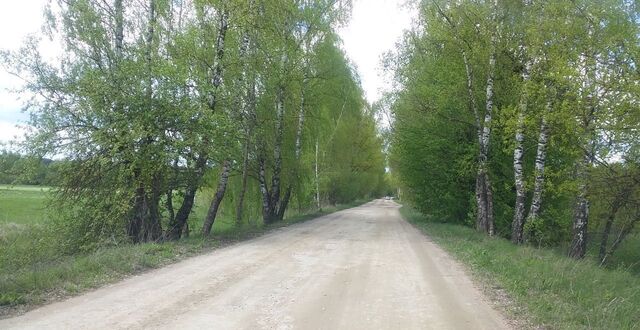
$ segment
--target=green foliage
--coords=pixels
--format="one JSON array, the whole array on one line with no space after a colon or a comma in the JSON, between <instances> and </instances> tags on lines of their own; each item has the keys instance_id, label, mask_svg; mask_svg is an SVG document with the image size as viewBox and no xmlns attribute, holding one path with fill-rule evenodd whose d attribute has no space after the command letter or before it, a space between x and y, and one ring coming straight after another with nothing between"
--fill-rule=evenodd
<instances>
[{"instance_id":1,"label":"green foliage","mask_svg":"<svg viewBox=\"0 0 640 330\"><path fill-rule=\"evenodd\" d=\"M395 77L395 88L387 95L384 106L392 116L390 166L408 202L429 217L440 221L473 224L476 217L475 179L484 163L480 137L482 129L490 129L486 166L491 179L493 208L496 235L511 237L516 193L514 173L514 150L516 146L516 131L524 134L522 162L523 166L526 212L533 197L536 156L543 121L548 131L541 210L537 218L524 226L526 240L537 246L567 246L572 237L574 224L578 219L574 204L583 195L594 207L585 221L589 220L589 240L598 239L616 192L628 185L630 174L618 170L606 177L601 174L619 166L638 167L637 153L639 120L637 79L638 39L640 28L637 5L626 1L601 1L490 2L464 1L452 3L440 1L424 1L420 3L418 25L406 33L397 50L385 57L385 66ZM620 223L614 228L618 234L629 228L631 233L638 232L631 224L637 222L637 204L630 203L614 218ZM486 108L491 50L495 44L496 68L491 87L494 95L490 126L484 126L489 114Z\"/></svg>"},{"instance_id":2,"label":"green foliage","mask_svg":"<svg viewBox=\"0 0 640 330\"><path fill-rule=\"evenodd\" d=\"M26 167L17 163L28 160L35 164L35 182L0 176L0 182L56 183L53 199L55 235L62 236L60 250L67 254L86 252L127 241L140 242L178 238L187 225L194 232L207 213L206 205L216 198L224 164L231 164L229 183L221 189L224 199L218 210L224 219L237 212L236 204L243 210L244 219L256 220L264 201L277 203L288 190L299 212L313 209L323 203L349 202L360 198L379 195L383 189L384 159L373 119L364 100L358 80L340 47L335 28L348 17L349 1L289 1L257 3L250 1L173 1L151 0L136 2L117 0L102 4L91 1L58 1L46 11L48 36L61 39L64 47L63 57L49 62L38 53L38 39L30 38L19 52L1 52L2 65L26 81L25 93L33 96L27 105L33 129L20 150L30 156L3 154L0 174L23 172ZM261 193L260 179L268 186L269 194ZM44 160L45 156L64 160L52 162ZM258 174L261 161L265 167L262 177ZM242 226L243 218L234 222Z\"/></svg>"},{"instance_id":3,"label":"green foliage","mask_svg":"<svg viewBox=\"0 0 640 330\"><path fill-rule=\"evenodd\" d=\"M52 186L57 184L60 170L63 166L63 161L47 159L43 159L35 157L26 157L16 153L4 151L0 153L0 184L35 185Z\"/></svg>"}]
</instances>

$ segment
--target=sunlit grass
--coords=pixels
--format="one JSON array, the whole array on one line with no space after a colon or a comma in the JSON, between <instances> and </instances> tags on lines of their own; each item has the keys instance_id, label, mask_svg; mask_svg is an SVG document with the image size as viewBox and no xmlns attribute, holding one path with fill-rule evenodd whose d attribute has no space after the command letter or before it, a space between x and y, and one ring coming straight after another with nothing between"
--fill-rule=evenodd
<instances>
[{"instance_id":1,"label":"sunlit grass","mask_svg":"<svg viewBox=\"0 0 640 330\"><path fill-rule=\"evenodd\" d=\"M568 258L555 250L513 245L509 241L498 238L490 238L467 227L429 221L419 213L407 207L400 209L404 217L421 229L437 243L468 267L491 291L504 290L513 301L515 305L525 307L514 317L527 317L536 324L553 329L635 329L640 328L640 278L627 270L599 268L592 260L578 261Z\"/></svg>"}]
</instances>

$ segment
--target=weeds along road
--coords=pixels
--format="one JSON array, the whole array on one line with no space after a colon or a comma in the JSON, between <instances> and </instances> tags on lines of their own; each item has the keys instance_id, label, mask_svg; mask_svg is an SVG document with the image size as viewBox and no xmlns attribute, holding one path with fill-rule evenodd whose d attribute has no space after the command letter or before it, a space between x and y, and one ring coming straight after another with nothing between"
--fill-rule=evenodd
<instances>
[{"instance_id":1,"label":"weeds along road","mask_svg":"<svg viewBox=\"0 0 640 330\"><path fill-rule=\"evenodd\" d=\"M18 317L0 321L0 328L66 328L71 329L92 328L162 328L173 329L196 328L231 329L492 329L507 328L505 320L493 310L458 265L418 231L400 217L397 204L391 201L375 200L370 203L276 231L256 239L225 248L131 278L75 298L45 306Z\"/></svg>"}]
</instances>

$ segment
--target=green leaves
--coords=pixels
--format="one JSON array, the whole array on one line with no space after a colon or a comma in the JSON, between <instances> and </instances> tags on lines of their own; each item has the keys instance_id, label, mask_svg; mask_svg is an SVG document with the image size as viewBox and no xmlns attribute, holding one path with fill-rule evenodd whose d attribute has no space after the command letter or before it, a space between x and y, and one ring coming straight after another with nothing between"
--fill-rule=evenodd
<instances>
[{"instance_id":1,"label":"green leaves","mask_svg":"<svg viewBox=\"0 0 640 330\"><path fill-rule=\"evenodd\" d=\"M549 245L565 242L570 234L574 198L582 186L576 175L576 165L587 155L591 159L589 167L601 167L621 159L635 159L637 140L636 128L639 124L638 104L637 74L638 32L637 10L628 1L568 1L499 1L499 27L489 21L492 3L467 1L455 3L423 2L420 6L420 26L408 33L399 48L385 60L393 71L398 87L389 98L394 100L389 109L394 115L391 164L409 198L422 212L445 220L462 222L467 215L476 212L473 200L473 178L475 174L477 142L470 94L480 104L484 102L488 51L492 32L497 31L497 58L495 86L495 113L488 159L494 190L497 231L508 237L514 202L512 158L522 95L526 93L527 105L524 114L524 172L527 200L531 199L536 150L542 118L548 123L550 137L545 171L544 194L541 219L528 227L537 240ZM466 89L464 56L468 61L473 80L470 93ZM530 79L524 81L521 74L530 60Z\"/></svg>"}]
</instances>

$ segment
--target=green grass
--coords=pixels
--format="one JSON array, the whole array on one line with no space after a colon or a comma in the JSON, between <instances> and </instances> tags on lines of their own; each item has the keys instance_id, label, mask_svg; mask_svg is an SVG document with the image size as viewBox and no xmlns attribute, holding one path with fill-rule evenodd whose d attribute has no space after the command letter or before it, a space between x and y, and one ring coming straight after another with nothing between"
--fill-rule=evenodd
<instances>
[{"instance_id":1,"label":"green grass","mask_svg":"<svg viewBox=\"0 0 640 330\"><path fill-rule=\"evenodd\" d=\"M516 246L504 239L490 238L467 227L428 221L424 216L408 207L404 207L400 210L404 217L423 231L457 259L469 267L473 274L492 292L503 289L517 307L511 310L514 318L524 317L534 324L553 329L640 329L640 278L625 269L610 269L600 268L590 260L574 261L552 250L535 248L527 246Z\"/></svg>"},{"instance_id":2,"label":"green grass","mask_svg":"<svg viewBox=\"0 0 640 330\"><path fill-rule=\"evenodd\" d=\"M18 186L0 185L0 226L10 224L21 225L45 222L47 219L45 211L49 188L36 186Z\"/></svg>"},{"instance_id":3,"label":"green grass","mask_svg":"<svg viewBox=\"0 0 640 330\"><path fill-rule=\"evenodd\" d=\"M272 229L300 222L342 209L361 204L362 201L326 208L322 211L308 214L292 214L281 222L266 227L256 220L253 225L246 224L238 228L229 214L222 213L215 224L211 239L204 240L198 232L206 209L205 197L199 199L191 219L192 237L175 242L149 243L136 245L128 244L102 248L90 253L67 256L55 255L54 240L48 239L45 212L46 190L41 190L31 187L17 187L3 190L0 196L0 205L10 207L13 220L0 224L0 316L11 314L14 310L29 308L36 305L85 291L145 270L159 267L186 257L209 251L218 247L261 235Z\"/></svg>"},{"instance_id":4,"label":"green grass","mask_svg":"<svg viewBox=\"0 0 640 330\"><path fill-rule=\"evenodd\" d=\"M633 233L626 237L619 247L609 258L605 266L610 269L621 269L626 270L640 276L640 232ZM587 256L595 260L597 257L600 241L600 237L594 236L589 248ZM611 236L609 244L615 238L615 234Z\"/></svg>"}]
</instances>

